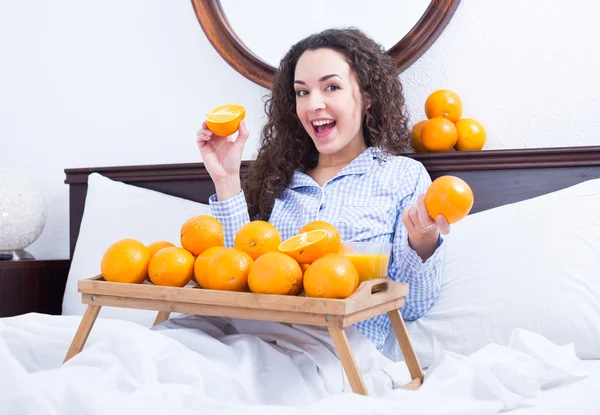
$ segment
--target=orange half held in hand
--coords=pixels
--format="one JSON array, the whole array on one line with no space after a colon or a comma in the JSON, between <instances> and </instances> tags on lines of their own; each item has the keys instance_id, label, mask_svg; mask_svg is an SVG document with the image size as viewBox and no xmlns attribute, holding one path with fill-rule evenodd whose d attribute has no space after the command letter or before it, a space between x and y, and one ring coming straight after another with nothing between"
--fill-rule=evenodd
<instances>
[{"instance_id":1,"label":"orange half held in hand","mask_svg":"<svg viewBox=\"0 0 600 415\"><path fill-rule=\"evenodd\" d=\"M287 239L279 245L279 251L288 255L295 259L300 264L309 264L326 254L329 246L327 230L313 230L312 231L304 232Z\"/></svg>"},{"instance_id":2,"label":"orange half held in hand","mask_svg":"<svg viewBox=\"0 0 600 415\"><path fill-rule=\"evenodd\" d=\"M446 175L435 179L430 186L425 195L424 202L429 215L435 220L440 214L445 217L446 221L450 224L457 222L469 214L474 202L474 196L471 188L465 181L457 177Z\"/></svg>"},{"instance_id":3,"label":"orange half held in hand","mask_svg":"<svg viewBox=\"0 0 600 415\"><path fill-rule=\"evenodd\" d=\"M208 129L218 136L226 137L235 133L238 129L241 121L245 116L245 109L243 106L236 104L226 104L214 108L207 114L206 121Z\"/></svg>"}]
</instances>

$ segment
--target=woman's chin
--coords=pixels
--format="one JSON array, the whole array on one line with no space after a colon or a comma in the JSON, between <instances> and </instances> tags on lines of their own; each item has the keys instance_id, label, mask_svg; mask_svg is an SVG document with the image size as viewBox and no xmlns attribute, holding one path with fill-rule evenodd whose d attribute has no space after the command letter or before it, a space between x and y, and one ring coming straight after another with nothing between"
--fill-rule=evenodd
<instances>
[{"instance_id":1,"label":"woman's chin","mask_svg":"<svg viewBox=\"0 0 600 415\"><path fill-rule=\"evenodd\" d=\"M326 154L332 154L337 152L343 147L333 135L325 137L312 137L314 143L319 153Z\"/></svg>"}]
</instances>

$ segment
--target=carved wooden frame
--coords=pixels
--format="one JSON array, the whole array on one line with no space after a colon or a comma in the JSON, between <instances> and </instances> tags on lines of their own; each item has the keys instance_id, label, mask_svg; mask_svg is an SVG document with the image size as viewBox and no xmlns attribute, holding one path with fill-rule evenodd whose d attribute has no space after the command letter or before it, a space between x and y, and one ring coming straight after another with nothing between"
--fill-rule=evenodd
<instances>
[{"instance_id":1,"label":"carved wooden frame","mask_svg":"<svg viewBox=\"0 0 600 415\"><path fill-rule=\"evenodd\" d=\"M275 68L264 62L250 51L238 37L226 18L219 0L192 0L192 4L199 23L210 42L220 55L236 70L250 80L266 88L270 89ZM461 0L432 0L429 6L421 18L405 37L399 41L386 52L392 56L399 73L415 62L437 39L449 22Z\"/></svg>"}]
</instances>

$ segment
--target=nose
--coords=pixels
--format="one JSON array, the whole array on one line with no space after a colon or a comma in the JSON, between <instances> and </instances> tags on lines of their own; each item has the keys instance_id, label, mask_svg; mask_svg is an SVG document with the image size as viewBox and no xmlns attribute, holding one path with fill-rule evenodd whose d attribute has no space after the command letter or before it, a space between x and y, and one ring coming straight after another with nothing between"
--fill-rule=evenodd
<instances>
[{"instance_id":1,"label":"nose","mask_svg":"<svg viewBox=\"0 0 600 415\"><path fill-rule=\"evenodd\" d=\"M309 95L309 106L308 106L310 110L315 112L320 110L325 109L325 103L322 95L318 92L314 92Z\"/></svg>"}]
</instances>

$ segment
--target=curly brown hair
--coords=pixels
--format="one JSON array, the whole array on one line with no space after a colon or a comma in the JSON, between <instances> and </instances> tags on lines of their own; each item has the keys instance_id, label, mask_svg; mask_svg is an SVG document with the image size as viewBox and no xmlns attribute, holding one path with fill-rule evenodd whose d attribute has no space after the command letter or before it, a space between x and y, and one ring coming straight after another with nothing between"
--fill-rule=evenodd
<instances>
[{"instance_id":1,"label":"curly brown hair","mask_svg":"<svg viewBox=\"0 0 600 415\"><path fill-rule=\"evenodd\" d=\"M268 120L262 132L262 142L255 161L243 184L244 191L251 220L268 220L276 198L280 196L289 184L296 170L305 171L316 166L318 159L318 152L312 140L296 115L296 95L294 89L294 78L296 65L300 57L305 51L326 48L342 53L356 75L364 103L368 99L371 104L363 120L363 132L367 147L376 147L384 157L388 154L396 155L410 151L410 133L402 86L392 59L383 48L357 28L330 29L310 36L293 45L281 61L274 77L270 95L264 103Z\"/></svg>"}]
</instances>

